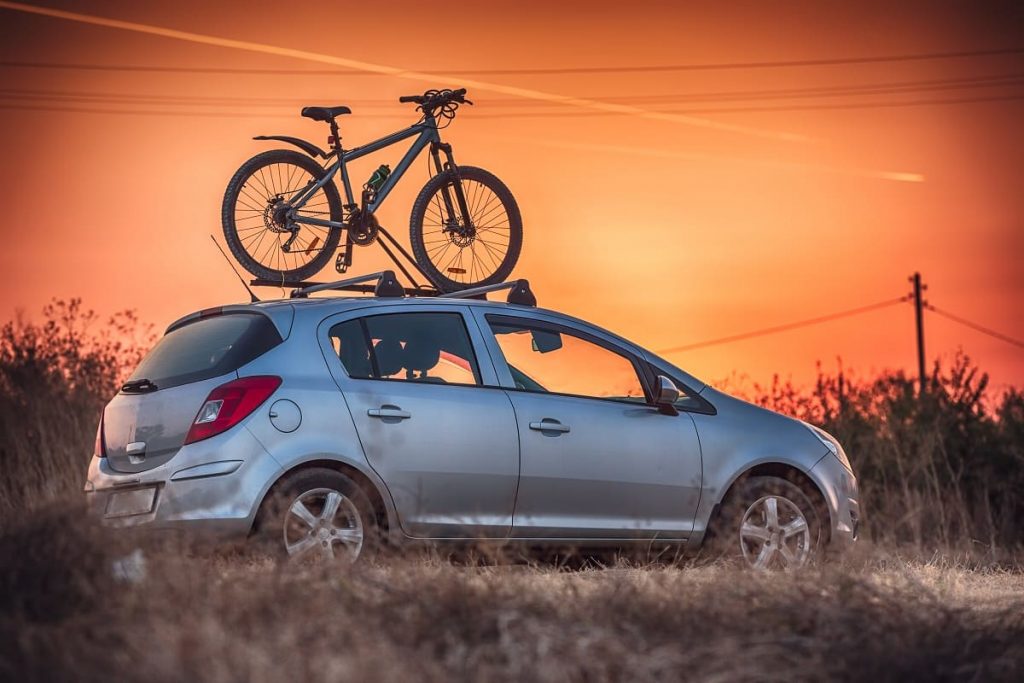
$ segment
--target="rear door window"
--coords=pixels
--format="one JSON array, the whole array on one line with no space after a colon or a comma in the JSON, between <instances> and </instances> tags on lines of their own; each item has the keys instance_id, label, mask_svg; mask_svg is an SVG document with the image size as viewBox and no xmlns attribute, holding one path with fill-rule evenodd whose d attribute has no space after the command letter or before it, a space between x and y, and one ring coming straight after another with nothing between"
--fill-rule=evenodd
<instances>
[{"instance_id":1,"label":"rear door window","mask_svg":"<svg viewBox=\"0 0 1024 683\"><path fill-rule=\"evenodd\" d=\"M173 330L164 336L143 360L128 381L147 379L159 389L163 389L204 380L226 374L253 360L283 341L274 324L265 315L254 313L231 313L200 319Z\"/></svg>"},{"instance_id":2,"label":"rear door window","mask_svg":"<svg viewBox=\"0 0 1024 683\"><path fill-rule=\"evenodd\" d=\"M358 379L375 379L409 381L440 384L479 385L481 381L476 358L461 313L401 313L376 315L346 321L332 326L328 333L333 347L350 377Z\"/></svg>"}]
</instances>

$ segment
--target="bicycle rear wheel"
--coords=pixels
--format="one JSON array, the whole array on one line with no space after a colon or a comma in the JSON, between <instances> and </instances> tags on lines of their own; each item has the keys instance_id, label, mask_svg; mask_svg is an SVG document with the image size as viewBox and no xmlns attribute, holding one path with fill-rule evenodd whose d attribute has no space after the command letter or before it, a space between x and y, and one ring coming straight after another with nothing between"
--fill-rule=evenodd
<instances>
[{"instance_id":1,"label":"bicycle rear wheel","mask_svg":"<svg viewBox=\"0 0 1024 683\"><path fill-rule=\"evenodd\" d=\"M325 170L308 156L289 150L271 150L252 157L240 167L228 184L222 206L222 225L227 243L234 256L247 271L260 278L284 282L300 281L312 277L327 264L339 244L341 228L298 224L298 231L287 252L283 248L292 234L285 217L288 200L308 184L323 177ZM328 183L317 191L300 210L298 214L340 223L344 217L342 203L335 184Z\"/></svg>"},{"instance_id":2,"label":"bicycle rear wheel","mask_svg":"<svg viewBox=\"0 0 1024 683\"><path fill-rule=\"evenodd\" d=\"M451 170L436 175L427 182L414 203L410 223L410 241L416 260L437 287L445 292L501 282L507 279L517 262L522 247L522 221L518 206L511 192L503 182L487 171L476 167L460 166L457 177ZM456 201L455 183L460 179L471 221L467 225ZM445 192L449 196L454 212L449 212Z\"/></svg>"}]
</instances>

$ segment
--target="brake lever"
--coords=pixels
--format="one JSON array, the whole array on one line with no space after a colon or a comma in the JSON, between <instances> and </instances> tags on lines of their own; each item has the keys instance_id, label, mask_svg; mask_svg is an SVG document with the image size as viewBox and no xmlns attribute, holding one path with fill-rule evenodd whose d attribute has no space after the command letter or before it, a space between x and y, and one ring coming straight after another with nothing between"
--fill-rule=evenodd
<instances>
[{"instance_id":1,"label":"brake lever","mask_svg":"<svg viewBox=\"0 0 1024 683\"><path fill-rule=\"evenodd\" d=\"M470 100L466 99L462 99L462 103L467 104L472 106L473 104L474 103Z\"/></svg>"}]
</instances>

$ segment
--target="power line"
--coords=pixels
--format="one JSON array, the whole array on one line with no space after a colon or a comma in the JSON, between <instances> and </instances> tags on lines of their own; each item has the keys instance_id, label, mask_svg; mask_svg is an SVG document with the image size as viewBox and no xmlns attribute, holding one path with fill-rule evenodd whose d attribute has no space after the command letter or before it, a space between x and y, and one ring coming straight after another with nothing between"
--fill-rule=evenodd
<instances>
[{"instance_id":1,"label":"power line","mask_svg":"<svg viewBox=\"0 0 1024 683\"><path fill-rule=\"evenodd\" d=\"M687 115L700 114L715 114L740 113L813 111L826 110L848 110L882 108L935 106L1021 100L1024 99L1024 92L1012 94L958 98L880 102L830 103L801 105L704 108L668 108L651 110L657 112ZM514 112L498 114L481 114L473 118L570 118L600 116L617 116L618 112L611 111L589 112Z\"/></svg>"},{"instance_id":2,"label":"power line","mask_svg":"<svg viewBox=\"0 0 1024 683\"><path fill-rule=\"evenodd\" d=\"M14 102L0 102L0 110L50 111L68 113L129 114L171 116L225 117L242 118L291 118L294 114L263 113L231 111L188 110L184 109L166 110L104 109L70 106L55 106L61 102L72 104L103 104L118 105L135 103L129 100L110 100L99 98L58 99L52 104L37 104L32 101L54 102L54 98L15 98ZM870 109L875 108L916 107L1015 101L1024 100L1024 93L995 96L890 102L853 103L776 107L744 107L701 109L651 109L651 113L678 114L706 114ZM511 112L496 114L473 114L472 119L557 118L628 115L629 112ZM170 106L202 105L198 103L178 103L140 99L137 103ZM375 118L409 118L409 114L369 112Z\"/></svg>"},{"instance_id":3,"label":"power line","mask_svg":"<svg viewBox=\"0 0 1024 683\"><path fill-rule=\"evenodd\" d=\"M0 103L0 110L17 111L29 111L67 113L103 114L172 117L179 116L221 118L294 118L294 114L285 114L234 112L198 111L176 110L109 109L89 107L67 107L30 104L22 105L18 104ZM398 115L376 115L381 117L392 118L397 118Z\"/></svg>"},{"instance_id":4,"label":"power line","mask_svg":"<svg viewBox=\"0 0 1024 683\"><path fill-rule=\"evenodd\" d=\"M671 64L623 66L482 69L418 69L418 71L439 71L461 75L537 75L619 73L727 70L808 67L938 60L1015 55L1024 53L1024 47L934 52L871 56L856 56L795 60ZM390 75L349 69L288 69L166 66L153 65L99 64L3 60L0 67L21 68L141 72L202 73L268 75L377 75Z\"/></svg>"},{"instance_id":5,"label":"power line","mask_svg":"<svg viewBox=\"0 0 1024 683\"><path fill-rule=\"evenodd\" d=\"M902 94L933 91L1014 86L1024 84L1024 73L978 76L968 78L887 82L789 89L699 92L656 95L634 95L603 97L607 102L640 103L709 101L760 100L830 97L853 95ZM129 101L136 103L143 101L225 104L243 104L255 106L291 104L312 98L307 96L275 97L248 97L119 93L88 90L59 90L32 88L0 88L0 95L21 98L39 97L49 99L86 98L91 101L108 98ZM346 103L352 105L392 105L397 101L393 98L357 99L346 99ZM520 99L486 99L488 105L537 105Z\"/></svg>"},{"instance_id":6,"label":"power line","mask_svg":"<svg viewBox=\"0 0 1024 683\"><path fill-rule=\"evenodd\" d=\"M743 340L755 337L773 334L807 326L815 325L846 317L858 315L905 302L910 299L906 296L901 297L804 320L709 340L663 349L657 352L661 354L674 353Z\"/></svg>"},{"instance_id":7,"label":"power line","mask_svg":"<svg viewBox=\"0 0 1024 683\"><path fill-rule=\"evenodd\" d=\"M982 333L990 336L1018 347L1024 348L1024 341L1016 339L961 317L937 308L935 306L926 303L923 307L932 312Z\"/></svg>"},{"instance_id":8,"label":"power line","mask_svg":"<svg viewBox=\"0 0 1024 683\"><path fill-rule=\"evenodd\" d=\"M805 67L933 60L1017 54L1024 53L1024 47L986 50L938 52L877 56L868 56L756 62L740 62L636 66L576 67L521 69L500 69L465 71L456 70L451 72L459 74L520 75L611 73L723 70Z\"/></svg>"}]
</instances>

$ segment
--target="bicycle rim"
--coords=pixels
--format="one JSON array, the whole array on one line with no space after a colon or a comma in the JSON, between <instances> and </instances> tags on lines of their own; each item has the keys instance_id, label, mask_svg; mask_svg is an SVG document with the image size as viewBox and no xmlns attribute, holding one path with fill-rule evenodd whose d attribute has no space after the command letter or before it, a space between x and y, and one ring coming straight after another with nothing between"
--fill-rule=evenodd
<instances>
[{"instance_id":1,"label":"bicycle rim","mask_svg":"<svg viewBox=\"0 0 1024 683\"><path fill-rule=\"evenodd\" d=\"M511 248L512 230L511 217L504 202L497 192L482 181L463 177L462 183L473 231L468 231L458 206L454 184L450 182L438 189L426 204L422 230L425 255L442 275L458 284L475 283L485 281L501 269ZM444 199L446 188L454 208L454 215L450 215Z\"/></svg>"},{"instance_id":2,"label":"bicycle rim","mask_svg":"<svg viewBox=\"0 0 1024 683\"><path fill-rule=\"evenodd\" d=\"M275 207L293 197L315 177L310 170L287 161L277 161L255 167L240 185L233 210L234 224L240 246L254 263L264 268L283 273L303 270L313 262L330 242L330 228L301 224L289 252L283 250L284 244L291 236ZM331 219L330 205L324 188L319 188L300 210L301 215L327 220Z\"/></svg>"}]
</instances>

